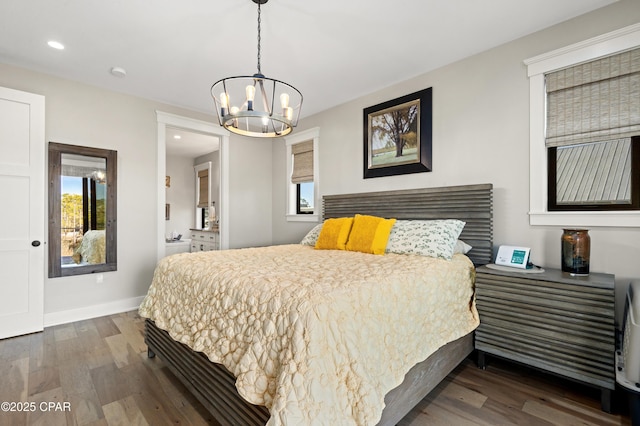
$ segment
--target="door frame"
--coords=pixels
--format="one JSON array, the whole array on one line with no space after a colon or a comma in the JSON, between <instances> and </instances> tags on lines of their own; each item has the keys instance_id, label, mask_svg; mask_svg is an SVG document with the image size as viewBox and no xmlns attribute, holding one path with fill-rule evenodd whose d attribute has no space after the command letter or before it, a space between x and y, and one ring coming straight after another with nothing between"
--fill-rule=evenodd
<instances>
[{"instance_id":1,"label":"door frame","mask_svg":"<svg viewBox=\"0 0 640 426\"><path fill-rule=\"evenodd\" d=\"M157 168L158 172L157 181L158 185L157 208L157 261L165 256L165 212L166 194L165 188L166 166L166 127L173 127L214 136L220 138L220 206L216 206L216 213L219 218L220 249L227 249L229 245L229 166L229 132L217 125L204 121L160 111L156 111L158 127L157 136Z\"/></svg>"}]
</instances>

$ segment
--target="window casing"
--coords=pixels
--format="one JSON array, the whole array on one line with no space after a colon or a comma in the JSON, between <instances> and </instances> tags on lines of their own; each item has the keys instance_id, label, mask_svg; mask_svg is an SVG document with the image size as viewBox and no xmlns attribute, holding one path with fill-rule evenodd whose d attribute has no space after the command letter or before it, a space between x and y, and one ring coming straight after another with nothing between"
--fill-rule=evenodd
<instances>
[{"instance_id":1,"label":"window casing","mask_svg":"<svg viewBox=\"0 0 640 426\"><path fill-rule=\"evenodd\" d=\"M555 211L549 208L548 184L549 150L545 144L547 124L547 109L545 83L545 75L562 69L640 47L640 23L598 37L526 60L530 85L530 221L531 225L583 226L601 226L634 227L640 226L640 210L632 209L601 211L588 210L572 211Z\"/></svg>"},{"instance_id":2,"label":"window casing","mask_svg":"<svg viewBox=\"0 0 640 426\"><path fill-rule=\"evenodd\" d=\"M317 222L321 216L321 212L319 208L319 173L318 160L319 128L314 128L300 132L285 138L286 152L286 163L287 171L286 175L287 195L286 217L287 221L294 221ZM305 173L301 176L298 172L294 170L295 163L294 154L300 154L301 150L310 154L303 159L304 162L311 161L312 176ZM306 199L306 204L301 200ZM308 149L312 149L312 153Z\"/></svg>"}]
</instances>

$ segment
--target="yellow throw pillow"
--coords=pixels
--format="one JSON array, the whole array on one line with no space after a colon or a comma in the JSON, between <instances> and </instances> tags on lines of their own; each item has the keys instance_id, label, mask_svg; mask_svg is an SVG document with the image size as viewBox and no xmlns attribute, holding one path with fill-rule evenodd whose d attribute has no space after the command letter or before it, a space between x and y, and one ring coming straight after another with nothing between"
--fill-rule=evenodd
<instances>
[{"instance_id":1,"label":"yellow throw pillow","mask_svg":"<svg viewBox=\"0 0 640 426\"><path fill-rule=\"evenodd\" d=\"M386 219L374 216L360 215L356 213L352 229L346 247L350 251L356 251L375 254L384 254L390 233L396 219Z\"/></svg>"},{"instance_id":2,"label":"yellow throw pillow","mask_svg":"<svg viewBox=\"0 0 640 426\"><path fill-rule=\"evenodd\" d=\"M315 245L315 249L332 249L345 250L346 245L353 222L353 217L345 217L343 218L333 218L325 220Z\"/></svg>"}]
</instances>

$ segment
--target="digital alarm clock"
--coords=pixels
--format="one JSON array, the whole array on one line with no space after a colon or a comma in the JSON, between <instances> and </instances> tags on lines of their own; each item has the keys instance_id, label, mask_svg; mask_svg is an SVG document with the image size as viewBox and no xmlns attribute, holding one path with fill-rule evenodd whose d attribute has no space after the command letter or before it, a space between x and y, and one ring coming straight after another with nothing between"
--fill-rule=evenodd
<instances>
[{"instance_id":1,"label":"digital alarm clock","mask_svg":"<svg viewBox=\"0 0 640 426\"><path fill-rule=\"evenodd\" d=\"M529 260L530 254L530 248L524 247L501 245L496 256L495 264L499 265L525 269L531 268Z\"/></svg>"}]
</instances>

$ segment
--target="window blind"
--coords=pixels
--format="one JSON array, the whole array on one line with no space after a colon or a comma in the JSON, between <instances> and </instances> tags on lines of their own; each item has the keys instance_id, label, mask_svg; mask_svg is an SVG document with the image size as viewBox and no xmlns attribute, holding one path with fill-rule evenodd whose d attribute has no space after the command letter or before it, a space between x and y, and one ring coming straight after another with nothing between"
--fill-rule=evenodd
<instances>
[{"instance_id":1,"label":"window blind","mask_svg":"<svg viewBox=\"0 0 640 426\"><path fill-rule=\"evenodd\" d=\"M302 142L291 146L291 149L293 157L293 169L291 178L291 182L295 184L307 182L313 182L314 175L313 160L313 141Z\"/></svg>"},{"instance_id":2,"label":"window blind","mask_svg":"<svg viewBox=\"0 0 640 426\"><path fill-rule=\"evenodd\" d=\"M545 78L547 97L547 114L546 143L547 147L572 145L618 139L640 135L640 48L631 50L547 74Z\"/></svg>"},{"instance_id":3,"label":"window blind","mask_svg":"<svg viewBox=\"0 0 640 426\"><path fill-rule=\"evenodd\" d=\"M208 193L209 180L208 177L208 170L198 170L199 190L199 195L197 207L200 208L206 208L209 206Z\"/></svg>"}]
</instances>

